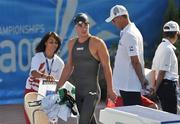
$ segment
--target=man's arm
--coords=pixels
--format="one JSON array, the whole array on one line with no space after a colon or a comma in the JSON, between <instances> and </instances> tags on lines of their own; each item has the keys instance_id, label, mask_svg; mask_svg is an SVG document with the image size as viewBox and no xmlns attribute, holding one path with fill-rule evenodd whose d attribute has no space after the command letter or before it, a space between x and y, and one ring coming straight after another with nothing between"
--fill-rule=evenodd
<instances>
[{"instance_id":1,"label":"man's arm","mask_svg":"<svg viewBox=\"0 0 180 124\"><path fill-rule=\"evenodd\" d=\"M140 62L138 56L131 56L130 59L131 57L131 62L134 69L140 81L143 88L145 88L145 87L148 83L142 71L142 67Z\"/></svg>"},{"instance_id":2,"label":"man's arm","mask_svg":"<svg viewBox=\"0 0 180 124\"><path fill-rule=\"evenodd\" d=\"M72 55L72 50L74 43L74 41L72 40L70 40L68 46L68 59L67 63L66 63L61 75L60 79L57 85L57 88L62 87L64 84L69 78L73 70Z\"/></svg>"},{"instance_id":3,"label":"man's arm","mask_svg":"<svg viewBox=\"0 0 180 124\"><path fill-rule=\"evenodd\" d=\"M104 42L101 40L98 44L97 53L102 66L105 78L107 85L107 89L108 95L107 93L108 97L109 97L113 100L115 100L116 96L117 95L113 92L112 83L112 72L110 64L110 59L108 51L106 46Z\"/></svg>"},{"instance_id":4,"label":"man's arm","mask_svg":"<svg viewBox=\"0 0 180 124\"><path fill-rule=\"evenodd\" d=\"M152 77L152 81L154 81L150 83L152 83L152 88L155 88L156 84L156 71L152 69L152 73L151 71Z\"/></svg>"},{"instance_id":5,"label":"man's arm","mask_svg":"<svg viewBox=\"0 0 180 124\"><path fill-rule=\"evenodd\" d=\"M156 92L159 87L161 83L164 78L165 74L166 71L164 71L160 70L158 73L158 75L156 81L155 90L154 88L155 92Z\"/></svg>"}]
</instances>

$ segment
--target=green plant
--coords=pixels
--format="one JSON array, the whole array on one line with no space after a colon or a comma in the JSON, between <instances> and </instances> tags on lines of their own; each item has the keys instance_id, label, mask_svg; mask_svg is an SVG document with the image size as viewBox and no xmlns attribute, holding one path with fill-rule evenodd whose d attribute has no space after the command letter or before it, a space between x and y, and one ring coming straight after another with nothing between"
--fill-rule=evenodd
<instances>
[{"instance_id":1,"label":"green plant","mask_svg":"<svg viewBox=\"0 0 180 124\"><path fill-rule=\"evenodd\" d=\"M178 6L175 4L175 0L168 0L168 7L165 15L164 22L164 23L170 20L176 21L179 25L180 23L180 6ZM177 56L178 60L178 64L180 61L180 37L175 44L176 48L177 48L175 52ZM178 68L180 69L180 64Z\"/></svg>"}]
</instances>

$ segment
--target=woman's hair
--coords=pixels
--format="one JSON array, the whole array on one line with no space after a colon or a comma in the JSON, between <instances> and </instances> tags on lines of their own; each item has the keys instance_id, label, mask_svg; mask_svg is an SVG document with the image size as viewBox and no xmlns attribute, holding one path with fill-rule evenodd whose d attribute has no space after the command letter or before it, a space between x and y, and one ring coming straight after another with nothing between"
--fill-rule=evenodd
<instances>
[{"instance_id":1,"label":"woman's hair","mask_svg":"<svg viewBox=\"0 0 180 124\"><path fill-rule=\"evenodd\" d=\"M59 48L60 48L61 44L61 39L57 33L53 32L48 32L48 33L44 35L44 36L39 43L35 49L36 54L37 53L40 52L44 52L46 47L45 43L46 43L49 38L49 37L53 36L51 37L55 38L58 43L58 46L55 52L53 53L57 53Z\"/></svg>"}]
</instances>

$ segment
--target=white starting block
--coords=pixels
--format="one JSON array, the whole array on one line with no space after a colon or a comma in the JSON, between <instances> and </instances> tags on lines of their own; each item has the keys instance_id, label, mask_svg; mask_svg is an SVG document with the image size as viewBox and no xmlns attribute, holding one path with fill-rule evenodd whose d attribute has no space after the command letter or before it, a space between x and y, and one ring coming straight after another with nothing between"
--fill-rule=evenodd
<instances>
[{"instance_id":1,"label":"white starting block","mask_svg":"<svg viewBox=\"0 0 180 124\"><path fill-rule=\"evenodd\" d=\"M106 108L100 111L100 116L99 120L104 124L180 124L180 115L173 114L166 112L145 107L137 105L132 105L134 106L128 106L112 108Z\"/></svg>"}]
</instances>

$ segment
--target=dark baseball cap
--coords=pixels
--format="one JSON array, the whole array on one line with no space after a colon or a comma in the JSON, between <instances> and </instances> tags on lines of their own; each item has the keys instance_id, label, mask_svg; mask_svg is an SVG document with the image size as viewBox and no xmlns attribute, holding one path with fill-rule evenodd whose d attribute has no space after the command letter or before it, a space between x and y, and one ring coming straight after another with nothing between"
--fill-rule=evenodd
<instances>
[{"instance_id":1,"label":"dark baseball cap","mask_svg":"<svg viewBox=\"0 0 180 124\"><path fill-rule=\"evenodd\" d=\"M75 25L78 23L88 23L89 25L89 20L87 15L84 13L79 13L74 17L74 21L73 19Z\"/></svg>"}]
</instances>

